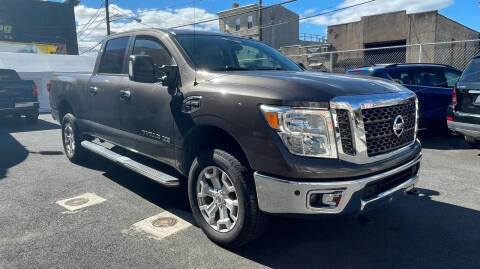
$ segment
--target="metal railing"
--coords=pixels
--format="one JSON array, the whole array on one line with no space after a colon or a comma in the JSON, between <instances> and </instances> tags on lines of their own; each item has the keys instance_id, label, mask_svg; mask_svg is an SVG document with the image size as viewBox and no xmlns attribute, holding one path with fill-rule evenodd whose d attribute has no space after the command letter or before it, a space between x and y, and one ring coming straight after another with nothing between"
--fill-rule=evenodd
<instances>
[{"instance_id":1,"label":"metal railing","mask_svg":"<svg viewBox=\"0 0 480 269\"><path fill-rule=\"evenodd\" d=\"M396 46L337 51L333 51L310 53L312 46L296 47L296 51L286 50L282 52L291 58L296 62L301 62L309 69L339 73L344 73L348 70L354 68L379 64L408 63L429 63L449 65L460 70L464 69L472 57L480 54L480 39L475 39L471 40L467 40L443 42L415 44Z\"/></svg>"}]
</instances>

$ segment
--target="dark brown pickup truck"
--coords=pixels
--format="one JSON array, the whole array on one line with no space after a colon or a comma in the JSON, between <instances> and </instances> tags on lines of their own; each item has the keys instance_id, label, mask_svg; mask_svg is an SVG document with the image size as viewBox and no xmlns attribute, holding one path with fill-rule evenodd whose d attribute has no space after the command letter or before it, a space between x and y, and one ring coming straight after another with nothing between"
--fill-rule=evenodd
<instances>
[{"instance_id":1,"label":"dark brown pickup truck","mask_svg":"<svg viewBox=\"0 0 480 269\"><path fill-rule=\"evenodd\" d=\"M415 94L401 86L381 79L308 72L274 49L258 41L215 33L150 29L112 35L103 41L93 74L59 74L52 80L50 98L53 116L62 124L63 142L67 157L74 162L83 162L91 151L167 186L187 185L192 212L197 223L214 242L227 247L236 247L255 239L265 228L268 214L306 215L353 214L366 211L413 187L416 182L421 158L421 146L417 139L417 100ZM151 162L147 165L108 146L113 145L173 167L177 175L168 174Z\"/></svg>"}]
</instances>

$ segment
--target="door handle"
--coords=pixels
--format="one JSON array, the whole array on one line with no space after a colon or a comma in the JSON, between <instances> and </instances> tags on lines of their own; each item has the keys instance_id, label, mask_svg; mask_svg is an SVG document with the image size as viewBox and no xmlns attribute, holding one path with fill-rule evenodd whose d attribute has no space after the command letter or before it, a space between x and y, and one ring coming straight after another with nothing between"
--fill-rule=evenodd
<instances>
[{"instance_id":1,"label":"door handle","mask_svg":"<svg viewBox=\"0 0 480 269\"><path fill-rule=\"evenodd\" d=\"M92 96L97 94L98 92L98 88L95 86L91 86L88 91L91 96L92 94Z\"/></svg>"},{"instance_id":2,"label":"door handle","mask_svg":"<svg viewBox=\"0 0 480 269\"><path fill-rule=\"evenodd\" d=\"M131 98L131 94L130 90L126 89L122 89L124 90L120 90L120 98L124 100L129 100Z\"/></svg>"}]
</instances>

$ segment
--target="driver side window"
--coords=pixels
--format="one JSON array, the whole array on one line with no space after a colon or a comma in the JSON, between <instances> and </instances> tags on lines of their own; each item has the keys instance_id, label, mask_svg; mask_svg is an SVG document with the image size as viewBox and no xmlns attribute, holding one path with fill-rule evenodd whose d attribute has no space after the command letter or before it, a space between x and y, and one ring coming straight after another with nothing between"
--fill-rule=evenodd
<instances>
[{"instance_id":1,"label":"driver side window","mask_svg":"<svg viewBox=\"0 0 480 269\"><path fill-rule=\"evenodd\" d=\"M155 38L147 36L138 36L135 41L133 52L132 55L147 55L152 57L154 63L157 67L161 67L164 65L174 65L175 61L174 60L168 51L163 45L162 43Z\"/></svg>"}]
</instances>

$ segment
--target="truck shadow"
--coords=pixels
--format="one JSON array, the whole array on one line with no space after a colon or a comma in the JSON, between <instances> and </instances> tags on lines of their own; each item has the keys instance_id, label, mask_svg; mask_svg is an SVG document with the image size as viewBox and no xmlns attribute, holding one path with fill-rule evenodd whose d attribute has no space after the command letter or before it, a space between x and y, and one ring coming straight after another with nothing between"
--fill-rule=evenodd
<instances>
[{"instance_id":1,"label":"truck shadow","mask_svg":"<svg viewBox=\"0 0 480 269\"><path fill-rule=\"evenodd\" d=\"M480 241L480 231L478 227L480 220L480 211L436 201L431 197L441 195L434 190L418 189L418 193L400 198L389 205L357 218L349 217L324 217L320 219L293 219L273 216L264 235L254 242L240 249L231 251L235 254L269 267L278 268L480 268L480 257L477 252ZM166 188L144 177L105 160L100 164L105 170L104 176L166 210L182 213L187 221L193 224L186 190Z\"/></svg>"},{"instance_id":2,"label":"truck shadow","mask_svg":"<svg viewBox=\"0 0 480 269\"><path fill-rule=\"evenodd\" d=\"M29 153L21 143L20 143L8 133L4 132L0 129L0 181L7 176L8 169L24 161L27 157Z\"/></svg>"},{"instance_id":3,"label":"truck shadow","mask_svg":"<svg viewBox=\"0 0 480 269\"><path fill-rule=\"evenodd\" d=\"M269 267L278 268L480 268L480 257L477 252L480 241L480 231L477 226L480 221L480 212L478 211L432 200L431 196L438 195L438 192L420 189L420 195L407 197L358 219L340 218L328 218L316 221L278 218L273 219L265 235L256 242L235 252L239 255Z\"/></svg>"},{"instance_id":4,"label":"truck shadow","mask_svg":"<svg viewBox=\"0 0 480 269\"><path fill-rule=\"evenodd\" d=\"M19 142L10 133L37 131L44 130L59 129L58 125L39 119L35 124L28 123L25 118L2 118L0 121L0 180L4 179L7 175L8 169L17 165L24 161L30 153L34 154L49 155L59 155L64 153L57 151L50 151L30 152Z\"/></svg>"},{"instance_id":5,"label":"truck shadow","mask_svg":"<svg viewBox=\"0 0 480 269\"><path fill-rule=\"evenodd\" d=\"M40 119L34 123L29 123L26 118L0 118L0 133L14 133L21 132L40 131L45 130L60 129L60 126L58 124L47 121Z\"/></svg>"}]
</instances>

